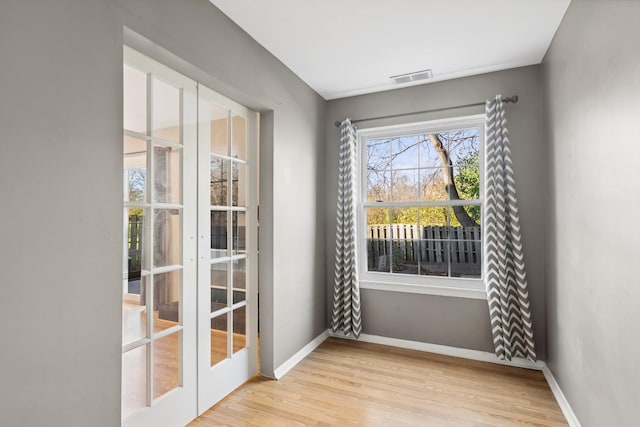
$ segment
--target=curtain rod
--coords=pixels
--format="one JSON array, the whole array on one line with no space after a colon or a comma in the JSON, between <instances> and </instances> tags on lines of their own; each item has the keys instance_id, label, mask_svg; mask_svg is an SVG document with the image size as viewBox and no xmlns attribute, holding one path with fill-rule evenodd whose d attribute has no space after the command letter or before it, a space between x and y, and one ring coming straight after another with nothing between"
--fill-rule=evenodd
<instances>
[{"instance_id":1,"label":"curtain rod","mask_svg":"<svg viewBox=\"0 0 640 427\"><path fill-rule=\"evenodd\" d=\"M456 109L485 105L485 102L477 102L479 103L474 103L462 105L446 107L433 109L414 112L389 115L367 118L362 119L352 120L352 123L356 123L360 122L371 121L381 119L393 118L407 116L420 114L436 112L449 110ZM514 96L503 98L501 102L508 103L518 103L518 95L512 95ZM336 121L335 124L336 127L340 127L342 121Z\"/></svg>"}]
</instances>

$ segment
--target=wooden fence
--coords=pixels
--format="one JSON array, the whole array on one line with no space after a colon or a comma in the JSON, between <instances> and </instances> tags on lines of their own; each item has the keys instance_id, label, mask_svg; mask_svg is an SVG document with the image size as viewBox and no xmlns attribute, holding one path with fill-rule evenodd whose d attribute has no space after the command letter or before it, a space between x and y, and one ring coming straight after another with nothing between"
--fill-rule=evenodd
<instances>
[{"instance_id":1,"label":"wooden fence","mask_svg":"<svg viewBox=\"0 0 640 427\"><path fill-rule=\"evenodd\" d=\"M393 225L369 225L367 229L367 258L369 271L389 271L389 262L393 263L394 271L417 269L418 263L430 267L437 274L436 270L447 270L449 262L460 274L479 275L482 247L480 227L416 226L418 225L395 224Z\"/></svg>"}]
</instances>

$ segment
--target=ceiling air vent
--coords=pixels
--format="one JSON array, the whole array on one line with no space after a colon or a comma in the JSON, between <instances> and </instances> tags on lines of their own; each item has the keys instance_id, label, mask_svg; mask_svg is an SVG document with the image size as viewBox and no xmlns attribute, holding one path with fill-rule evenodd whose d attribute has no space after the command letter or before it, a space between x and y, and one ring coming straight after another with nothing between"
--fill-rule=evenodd
<instances>
[{"instance_id":1,"label":"ceiling air vent","mask_svg":"<svg viewBox=\"0 0 640 427\"><path fill-rule=\"evenodd\" d=\"M433 77L432 70L428 69L424 70L405 74L393 76L390 77L395 84L401 84L413 82L423 80L429 79Z\"/></svg>"}]
</instances>

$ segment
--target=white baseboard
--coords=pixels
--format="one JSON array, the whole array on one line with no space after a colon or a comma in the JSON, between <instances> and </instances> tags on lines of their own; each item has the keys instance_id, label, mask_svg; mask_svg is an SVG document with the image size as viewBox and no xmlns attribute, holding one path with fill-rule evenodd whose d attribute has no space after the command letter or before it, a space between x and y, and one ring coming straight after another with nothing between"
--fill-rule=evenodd
<instances>
[{"instance_id":1,"label":"white baseboard","mask_svg":"<svg viewBox=\"0 0 640 427\"><path fill-rule=\"evenodd\" d=\"M494 353L481 351L420 342L379 336L366 334L361 334L358 340L360 341L402 348L446 355L468 359L481 361L516 367L538 370L542 370L545 366L543 361L533 362L529 360L520 358L515 358L510 361L501 360L496 357ZM330 333L330 335L339 338L352 339L354 338L340 334Z\"/></svg>"},{"instance_id":2,"label":"white baseboard","mask_svg":"<svg viewBox=\"0 0 640 427\"><path fill-rule=\"evenodd\" d=\"M277 368L274 371L274 375L275 379L280 379L308 355L312 352L329 337L329 330L327 329L306 345L299 351Z\"/></svg>"},{"instance_id":3,"label":"white baseboard","mask_svg":"<svg viewBox=\"0 0 640 427\"><path fill-rule=\"evenodd\" d=\"M548 366L545 365L542 370L544 376L566 419L570 427L582 427L560 387Z\"/></svg>"}]
</instances>

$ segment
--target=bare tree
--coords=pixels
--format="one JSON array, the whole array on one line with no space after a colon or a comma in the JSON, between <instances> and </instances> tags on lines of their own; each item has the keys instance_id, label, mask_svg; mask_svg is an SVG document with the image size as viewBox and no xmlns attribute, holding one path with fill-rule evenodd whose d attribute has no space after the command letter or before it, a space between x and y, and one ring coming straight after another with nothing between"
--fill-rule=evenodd
<instances>
[{"instance_id":1,"label":"bare tree","mask_svg":"<svg viewBox=\"0 0 640 427\"><path fill-rule=\"evenodd\" d=\"M441 162L445 188L449 197L449 200L460 200L459 194L454 179L453 165L449 155L440 138L437 134L429 134L428 137L439 157ZM463 206L453 206L454 215L459 222L463 227L469 227L478 226L474 219L466 212Z\"/></svg>"}]
</instances>

